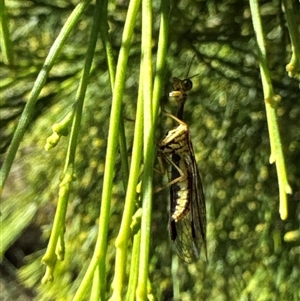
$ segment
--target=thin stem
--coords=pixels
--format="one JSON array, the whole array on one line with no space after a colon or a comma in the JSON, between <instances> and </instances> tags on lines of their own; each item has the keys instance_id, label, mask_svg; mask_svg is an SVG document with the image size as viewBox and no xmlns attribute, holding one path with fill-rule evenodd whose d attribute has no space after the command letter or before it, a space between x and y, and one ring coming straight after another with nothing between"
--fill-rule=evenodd
<instances>
[{"instance_id":1,"label":"thin stem","mask_svg":"<svg viewBox=\"0 0 300 301\"><path fill-rule=\"evenodd\" d=\"M113 91L115 83L115 70L116 68L111 41L109 34L109 29L107 17L108 13L107 10L108 0L104 0L102 5L101 18L101 25L100 30L103 44L106 51L107 60L108 64L108 68L110 76L111 88ZM119 144L121 163L122 169L124 189L126 189L128 182L129 173L128 158L126 139L125 134L124 119L120 119L120 123ZM121 115L122 117L122 110Z\"/></svg>"},{"instance_id":2,"label":"thin stem","mask_svg":"<svg viewBox=\"0 0 300 301\"><path fill-rule=\"evenodd\" d=\"M291 40L292 48L292 56L291 60L287 66L286 65L286 70L287 70L290 77L296 76L296 74L299 80L300 78L300 34L299 27L296 20L299 16L296 17L295 10L298 10L298 14L300 10L295 7L295 0L294 2L290 0L283 0L283 4L285 9L285 13L290 36Z\"/></svg>"},{"instance_id":3,"label":"thin stem","mask_svg":"<svg viewBox=\"0 0 300 301\"><path fill-rule=\"evenodd\" d=\"M54 219L54 223L46 253L42 259L42 262L47 265L46 275L43 279L43 282L52 281L54 268L58 254L55 254L58 238L63 240L65 220L70 189L74 171L75 155L78 137L80 129L83 105L91 67L94 55L94 51L96 46L99 29L99 25L98 18L100 10L100 0L98 0L94 15L94 20L89 44L82 76L79 83L74 110L74 116L72 124L69 143L64 168L62 181L60 185L57 209ZM59 257L63 256L64 250L60 250Z\"/></svg>"},{"instance_id":4,"label":"thin stem","mask_svg":"<svg viewBox=\"0 0 300 301\"><path fill-rule=\"evenodd\" d=\"M278 125L276 110L280 96L274 94L273 88L269 71L267 65L266 52L263 31L260 16L259 8L257 0L250 0L250 7L252 15L252 19L257 41L258 49L258 55L260 66L260 70L264 95L266 110L271 149L270 164L275 162L276 166L279 188L279 198L280 204L279 209L280 215L283 220L287 218L288 214L287 209L287 194L293 193L288 183L284 158Z\"/></svg>"},{"instance_id":5,"label":"thin stem","mask_svg":"<svg viewBox=\"0 0 300 301\"><path fill-rule=\"evenodd\" d=\"M139 90L137 106L136 120L132 153L132 160L130 168L129 180L126 195L124 209L120 230L115 242L116 250L115 272L112 286L113 290L113 294L110 300L122 300L122 295L126 268L128 243L130 236L130 226L135 205L136 195L136 191L140 170L143 142L143 94L142 85L139 85ZM142 82L142 77L143 71L141 68L140 77L140 82Z\"/></svg>"},{"instance_id":6,"label":"thin stem","mask_svg":"<svg viewBox=\"0 0 300 301\"><path fill-rule=\"evenodd\" d=\"M2 52L3 62L8 65L13 65L13 50L9 29L9 21L7 17L7 13L6 8L4 1L5 0L0 0L0 43Z\"/></svg>"},{"instance_id":7,"label":"thin stem","mask_svg":"<svg viewBox=\"0 0 300 301\"><path fill-rule=\"evenodd\" d=\"M154 127L156 127L156 122L162 94L165 74L166 64L166 60L168 45L169 24L170 4L170 0L166 0L161 2L161 19L158 43L156 69L154 81L153 94L153 109L154 123Z\"/></svg>"},{"instance_id":8,"label":"thin stem","mask_svg":"<svg viewBox=\"0 0 300 301\"><path fill-rule=\"evenodd\" d=\"M21 141L30 122L32 118L35 104L42 89L46 81L50 71L54 63L57 56L65 42L68 36L72 30L87 6L92 1L87 0L77 5L68 19L64 25L61 31L50 50L48 55L38 76L35 82L28 100L25 106L19 121L13 137L0 173L0 196L15 157L17 151Z\"/></svg>"},{"instance_id":9,"label":"thin stem","mask_svg":"<svg viewBox=\"0 0 300 301\"><path fill-rule=\"evenodd\" d=\"M114 173L116 153L117 149L119 132L121 105L123 94L127 64L132 38L138 10L140 4L140 0L130 1L122 39L122 46L119 55L116 72L116 76L113 95L108 136L108 142L106 156L104 176L103 189L101 203L101 207L99 219L99 229L94 253L86 273L73 299L74 300L82 300L83 297L92 279L96 266L99 265L100 283L101 281L100 292L101 300L105 300L105 290L106 286L105 281L106 277L105 270L105 260L107 245L107 240L108 224L110 213L110 209L112 193L112 185Z\"/></svg>"},{"instance_id":10,"label":"thin stem","mask_svg":"<svg viewBox=\"0 0 300 301\"><path fill-rule=\"evenodd\" d=\"M127 251L130 234L130 225L135 203L136 189L139 173L142 146L143 124L143 101L142 94L143 82L142 75L145 74L143 65L141 65L140 78L139 93L136 118L136 122L133 147L131 168L130 170L129 183L126 196L123 216L120 231L116 240L116 252L115 275L112 286L113 290L113 294L110 300L121 300L122 296L126 266ZM163 2L162 15L161 19L160 34L158 45L157 70L155 81L154 94L155 104L153 113L155 117L157 114L162 87L162 80L167 47L168 17L169 8L167 3ZM135 280L131 280L127 289L132 293L127 294L127 298L132 298L135 287L131 287L134 282L136 284ZM131 255L137 256L140 253L135 244L134 254ZM136 275L130 275L130 279L135 279ZM133 268L134 273L138 271Z\"/></svg>"},{"instance_id":11,"label":"thin stem","mask_svg":"<svg viewBox=\"0 0 300 301\"><path fill-rule=\"evenodd\" d=\"M106 52L106 56L108 65L108 69L110 77L111 88L112 92L114 87L115 81L115 69L116 67L110 39L108 31L109 29L107 17L108 11L107 12L108 0L103 0L101 8L100 29L101 37L104 48ZM102 281L100 277L100 266L98 265L95 270L92 284L92 288L90 298L90 300L100 300L100 292L104 290L100 288L102 285L101 283ZM126 141L124 141L124 128L123 123L120 122L120 135L123 139L120 139L120 145L121 159L123 161L122 151L124 151L124 146L126 150ZM128 161L126 156L126 160L124 162L122 161L122 168L124 163L124 165L128 166ZM126 180L127 182L128 175L123 177L124 184Z\"/></svg>"},{"instance_id":12,"label":"thin stem","mask_svg":"<svg viewBox=\"0 0 300 301\"><path fill-rule=\"evenodd\" d=\"M135 294L138 281L139 264L139 260L140 252L139 254L140 246L140 240L141 236L139 231L134 237L133 242L132 255L130 271L130 275L127 293L126 296L126 301L135 301Z\"/></svg>"},{"instance_id":13,"label":"thin stem","mask_svg":"<svg viewBox=\"0 0 300 301\"><path fill-rule=\"evenodd\" d=\"M90 301L99 300L100 300L100 284L101 282L99 270L99 266L97 266L95 272L94 271L93 283L90 296Z\"/></svg>"},{"instance_id":14,"label":"thin stem","mask_svg":"<svg viewBox=\"0 0 300 301\"><path fill-rule=\"evenodd\" d=\"M152 84L152 1L148 0L144 0L142 3L142 64L144 72L142 86L143 84L144 112L144 152L143 154L144 170L142 178L142 208L141 233L140 255L139 274L138 284L136 294L136 300L146 300L147 292L147 286L149 262L150 232L152 208L152 199L153 189L152 185L153 177L154 149L154 127L152 93L153 93Z\"/></svg>"}]
</instances>

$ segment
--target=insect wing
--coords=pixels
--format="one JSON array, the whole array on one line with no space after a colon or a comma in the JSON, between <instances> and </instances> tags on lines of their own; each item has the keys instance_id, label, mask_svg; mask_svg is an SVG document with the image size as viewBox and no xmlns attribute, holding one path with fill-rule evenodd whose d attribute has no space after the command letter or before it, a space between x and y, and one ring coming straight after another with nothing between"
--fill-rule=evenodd
<instances>
[{"instance_id":1,"label":"insect wing","mask_svg":"<svg viewBox=\"0 0 300 301\"><path fill-rule=\"evenodd\" d=\"M177 254L184 261L188 263L195 261L199 258L202 246L204 246L206 258L207 257L206 244L206 216L205 199L200 176L194 155L192 145L188 138L189 150L188 155L180 159L184 160L186 165L189 195L189 203L190 209L184 217L176 222L170 217L170 230L171 238L174 242ZM176 204L176 197L179 187L175 184L170 187L171 213L175 210ZM172 179L176 178L178 171L173 169L172 174ZM176 163L178 164L178 159Z\"/></svg>"},{"instance_id":2,"label":"insect wing","mask_svg":"<svg viewBox=\"0 0 300 301\"><path fill-rule=\"evenodd\" d=\"M195 246L200 254L202 246L204 247L206 259L207 257L206 234L206 211L205 198L201 179L200 175L194 155L194 154L191 142L189 146L191 150L190 154L192 175L193 181L193 187L191 190L192 195L191 196L192 203L191 207L192 215L192 224L193 238Z\"/></svg>"},{"instance_id":3,"label":"insect wing","mask_svg":"<svg viewBox=\"0 0 300 301\"><path fill-rule=\"evenodd\" d=\"M189 210L182 219L176 222L176 221L172 219L172 213L170 216L170 234L171 238L174 242L175 249L177 254L181 259L187 263L191 263L199 258L199 253L197 248L194 242L192 229L193 219L192 212L193 211ZM171 213L175 210L176 204L176 197L179 187L175 184L170 187L170 204L171 208L170 209ZM191 184L191 174L188 175L189 191Z\"/></svg>"}]
</instances>

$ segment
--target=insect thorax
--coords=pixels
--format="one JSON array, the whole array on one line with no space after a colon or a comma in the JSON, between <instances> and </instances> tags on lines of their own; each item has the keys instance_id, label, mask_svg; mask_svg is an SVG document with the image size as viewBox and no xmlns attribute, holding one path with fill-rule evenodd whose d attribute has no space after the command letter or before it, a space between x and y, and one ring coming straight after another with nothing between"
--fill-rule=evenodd
<instances>
[{"instance_id":1,"label":"insect thorax","mask_svg":"<svg viewBox=\"0 0 300 301\"><path fill-rule=\"evenodd\" d=\"M160 142L159 147L160 145L160 149L165 155L172 154L177 154L181 156L184 153L188 151L188 131L186 125L184 125L180 124L177 128L174 129L169 131L164 139Z\"/></svg>"}]
</instances>

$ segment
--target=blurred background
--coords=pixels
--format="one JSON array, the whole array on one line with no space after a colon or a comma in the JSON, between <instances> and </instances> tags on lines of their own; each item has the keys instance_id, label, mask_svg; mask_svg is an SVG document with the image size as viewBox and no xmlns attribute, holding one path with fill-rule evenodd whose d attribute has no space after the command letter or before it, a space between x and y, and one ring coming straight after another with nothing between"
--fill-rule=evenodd
<instances>
[{"instance_id":1,"label":"blurred background","mask_svg":"<svg viewBox=\"0 0 300 301\"><path fill-rule=\"evenodd\" d=\"M208 250L208 263L202 258L195 264L177 263L168 232L169 192L165 190L155 197L153 203L152 237L149 267L153 294L159 300L173 300L173 291L180 288L180 300L294 300L300 300L299 282L300 276L300 105L299 80L288 77L285 67L291 56L291 44L281 1L259 1L268 54L268 63L275 92L283 98L278 105L278 119L289 182L293 190L288 199L288 218L283 222L279 215L279 198L276 166L269 164L270 148L265 108L256 51L256 44L248 1L229 0L217 1L171 1L168 54L166 59L165 94L171 91L172 77L185 78L192 59L189 76L195 75L185 108L185 120L190 127L192 141L206 196L208 228L207 240ZM93 2L87 9L59 55L36 105L35 114L19 149L2 196L2 255L0 289L3 300L70 300L77 288L93 252L97 231L111 101L111 93L105 53L100 37L96 50L84 107L81 131L76 154L76 180L73 185L67 215L66 234L66 256L64 261L57 263L54 283L39 284L46 268L40 263L49 238L56 206L58 186L68 141L63 137L57 146L46 153L44 146L53 124L61 120L71 111L85 58L93 13ZM30 91L52 44L77 1L10 1L6 3L16 65L8 66L1 62L1 129L0 136L1 164ZM132 145L139 76L141 29L140 18L136 25L128 64L129 68L123 100L123 113L129 154ZM125 195L119 161L116 162L107 258L107 291L108 297L114 270L114 241L119 230ZM128 6L128 1L117 0L109 3L109 22L111 39L117 59ZM159 4L155 3L153 19L153 57L155 61L159 26ZM157 143L172 125L169 119L160 115L157 131ZM154 174L156 188L166 182L160 175ZM300 25L299 3L294 1L295 15Z\"/></svg>"}]
</instances>

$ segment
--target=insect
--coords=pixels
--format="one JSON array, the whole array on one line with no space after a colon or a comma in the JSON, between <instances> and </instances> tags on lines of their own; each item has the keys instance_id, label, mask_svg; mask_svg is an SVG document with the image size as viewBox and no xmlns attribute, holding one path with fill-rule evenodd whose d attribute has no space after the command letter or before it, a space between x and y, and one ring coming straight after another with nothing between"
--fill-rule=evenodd
<instances>
[{"instance_id":1,"label":"insect","mask_svg":"<svg viewBox=\"0 0 300 301\"><path fill-rule=\"evenodd\" d=\"M205 200L200 175L197 166L187 124L182 121L178 118L171 114L165 113L179 123L177 127L169 131L163 140L159 144L159 153L171 166L170 181L168 185L170 188L170 235L174 243L178 256L184 261L188 263L195 261L199 258L202 246L204 247L207 258L206 243L206 215Z\"/></svg>"},{"instance_id":2,"label":"insect","mask_svg":"<svg viewBox=\"0 0 300 301\"><path fill-rule=\"evenodd\" d=\"M174 242L177 254L184 261L188 263L195 261L199 258L201 249L204 246L206 259L207 258L206 235L206 214L205 199L202 186L202 183L196 162L187 124L183 121L184 106L187 99L187 92L191 90L193 86L192 79L195 75L186 79L173 78L173 91L169 93L169 97L173 97L177 100L178 107L176 116L170 114L165 111L166 115L177 121L179 125L175 128L169 131L165 137L159 144L159 155L167 162L171 165L171 171L169 175L170 199L170 216L169 225L171 238ZM189 73L193 57L190 63L187 74Z\"/></svg>"},{"instance_id":3,"label":"insect","mask_svg":"<svg viewBox=\"0 0 300 301\"><path fill-rule=\"evenodd\" d=\"M187 98L187 94L186 92L191 90L193 85L191 79L194 76L182 80L178 78L174 77L173 80L173 91L169 93L169 96L175 98L178 104L177 116L181 121L183 118L183 112L185 103Z\"/></svg>"},{"instance_id":4,"label":"insect","mask_svg":"<svg viewBox=\"0 0 300 301\"><path fill-rule=\"evenodd\" d=\"M187 71L186 77L182 80L178 78L174 77L173 78L173 83L172 85L173 91L169 93L169 96L175 98L178 104L178 108L176 116L181 120L183 120L183 116L184 106L187 99L187 92L191 90L193 86L193 84L191 80L193 77L197 76L197 74L190 77L188 77L189 72L193 61L196 55L194 55L191 60Z\"/></svg>"}]
</instances>

